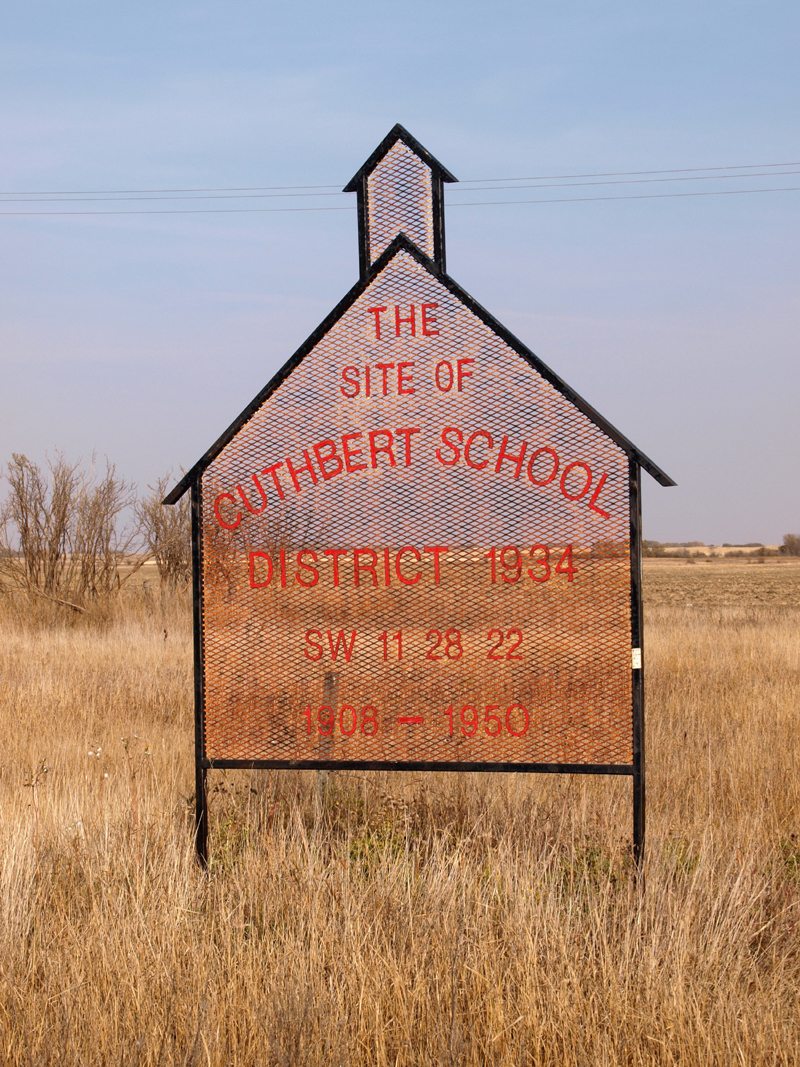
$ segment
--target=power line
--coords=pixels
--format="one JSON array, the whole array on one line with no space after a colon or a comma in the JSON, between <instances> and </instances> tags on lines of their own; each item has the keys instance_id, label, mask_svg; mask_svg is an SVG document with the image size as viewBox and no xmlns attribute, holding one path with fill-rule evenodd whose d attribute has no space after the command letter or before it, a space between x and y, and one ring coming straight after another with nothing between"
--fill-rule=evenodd
<instances>
[{"instance_id":1,"label":"power line","mask_svg":"<svg viewBox=\"0 0 800 1067\"><path fill-rule=\"evenodd\" d=\"M148 202L170 200L216 200L313 197L339 197L345 195L340 191L333 193L230 193L196 194L177 196L168 195L162 196L95 196L39 198L31 195L23 199L0 198L0 203L87 203L108 201L113 202L130 202L139 201ZM737 179L794 175L800 172L792 170L745 174L725 174L686 176L667 178L644 178L607 181L579 182L527 185L486 185L479 191L496 190L567 188L595 186L691 181ZM456 186L450 190L449 195L473 192L478 190L460 189Z\"/></svg>"},{"instance_id":2,"label":"power line","mask_svg":"<svg viewBox=\"0 0 800 1067\"><path fill-rule=\"evenodd\" d=\"M628 179L609 181L575 182L546 185L506 185L486 186L482 189L497 190L564 188L633 184L643 184L667 182L712 180L719 181L726 179L737 179L794 175L800 172L795 170L783 170L770 173L764 172L748 174L714 174L668 178L650 178ZM465 189L464 192L472 192L479 191ZM451 191L458 192L458 186Z\"/></svg>"},{"instance_id":3,"label":"power line","mask_svg":"<svg viewBox=\"0 0 800 1067\"><path fill-rule=\"evenodd\" d=\"M535 181L557 179L610 177L626 177L639 175L696 173L709 171L740 170L794 166L800 165L800 160L786 163L772 163L745 165L671 169L627 172L614 172L591 174L572 174L541 176L534 176L519 178L474 179L461 184L476 184L497 181Z\"/></svg>"},{"instance_id":4,"label":"power line","mask_svg":"<svg viewBox=\"0 0 800 1067\"><path fill-rule=\"evenodd\" d=\"M304 186L248 187L201 187L181 189L145 189L111 190L81 190L7 191L0 191L0 196L62 196L83 195L87 196L119 194L176 193L215 192L256 192L277 190L308 189L329 189L341 191L341 185Z\"/></svg>"},{"instance_id":5,"label":"power line","mask_svg":"<svg viewBox=\"0 0 800 1067\"><path fill-rule=\"evenodd\" d=\"M91 196L71 197L63 196L44 199L32 195L20 200L1 198L0 203L32 203L43 202L66 203L70 202L87 203L107 201L126 201L187 200L200 199L204 200L213 199L249 199L297 197L309 197L332 196L339 197L345 195L340 190L336 192L318 193L213 193L198 195L192 194L180 196Z\"/></svg>"},{"instance_id":6,"label":"power line","mask_svg":"<svg viewBox=\"0 0 800 1067\"><path fill-rule=\"evenodd\" d=\"M0 191L0 196L84 196L168 194L289 192L293 190L328 190L341 191L341 184L331 185L295 185L264 187L205 187L158 189L78 190ZM779 163L763 163L744 165L703 167L623 172L611 172L531 176L516 178L469 179L462 181L459 185L484 184L498 182L545 181L566 179L631 177L667 174L698 174L702 172L735 171L800 166L800 161Z\"/></svg>"},{"instance_id":7,"label":"power line","mask_svg":"<svg viewBox=\"0 0 800 1067\"><path fill-rule=\"evenodd\" d=\"M335 207L230 208L117 210L64 211L0 212L0 216L14 217L47 216L148 215L201 214L295 212L336 211L356 211L355 205L344 205ZM674 198L793 191L800 191L799 186L732 190L707 190L692 192L648 194L629 194L620 196L598 197L556 198L529 200L510 200L470 202L455 202L448 205L453 208L465 206L486 206L632 200L660 198Z\"/></svg>"},{"instance_id":8,"label":"power line","mask_svg":"<svg viewBox=\"0 0 800 1067\"><path fill-rule=\"evenodd\" d=\"M34 211L30 212L20 211L0 211L0 216L50 216L105 215L152 215L175 214L205 214L295 212L343 211L356 211L356 204L325 207L286 207L264 208L215 208L179 209L109 210L69 211Z\"/></svg>"},{"instance_id":9,"label":"power line","mask_svg":"<svg viewBox=\"0 0 800 1067\"><path fill-rule=\"evenodd\" d=\"M528 204L582 202L628 200L663 198L691 197L791 191L800 191L800 187L778 187L758 189L723 190L707 190L693 192L650 194L629 194L621 196L565 198L555 199L521 200L507 200L484 202L460 202L447 205L451 207Z\"/></svg>"}]
</instances>

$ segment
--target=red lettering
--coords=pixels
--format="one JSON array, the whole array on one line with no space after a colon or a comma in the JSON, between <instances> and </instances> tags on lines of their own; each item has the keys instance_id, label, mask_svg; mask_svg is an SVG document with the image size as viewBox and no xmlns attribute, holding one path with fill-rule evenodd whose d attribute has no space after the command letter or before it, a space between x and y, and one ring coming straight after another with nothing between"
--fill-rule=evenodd
<instances>
[{"instance_id":1,"label":"red lettering","mask_svg":"<svg viewBox=\"0 0 800 1067\"><path fill-rule=\"evenodd\" d=\"M437 321L436 315L428 315L428 310L438 308L438 303L427 303L421 305L421 317L422 335L427 337L440 335L438 329L429 329L429 326Z\"/></svg>"},{"instance_id":2,"label":"red lettering","mask_svg":"<svg viewBox=\"0 0 800 1067\"><path fill-rule=\"evenodd\" d=\"M332 557L333 561L333 580L334 587L338 587L340 583L339 576L339 557L343 555L347 556L347 550L334 549L332 550L324 550L323 555Z\"/></svg>"},{"instance_id":3,"label":"red lettering","mask_svg":"<svg viewBox=\"0 0 800 1067\"><path fill-rule=\"evenodd\" d=\"M405 368L414 367L416 361L405 361L397 364L397 391L399 395L411 395L416 394L412 384L413 380L413 372L406 377L403 372Z\"/></svg>"},{"instance_id":4,"label":"red lettering","mask_svg":"<svg viewBox=\"0 0 800 1067\"><path fill-rule=\"evenodd\" d=\"M382 371L383 377L383 396L388 396L388 383L387 379L389 370L395 367L395 363L375 363L375 368Z\"/></svg>"},{"instance_id":5,"label":"red lettering","mask_svg":"<svg viewBox=\"0 0 800 1067\"><path fill-rule=\"evenodd\" d=\"M277 470L284 465L282 461L281 461L263 469L261 473L270 475L278 493L279 499L284 500L285 496L277 475Z\"/></svg>"},{"instance_id":6,"label":"red lettering","mask_svg":"<svg viewBox=\"0 0 800 1067\"><path fill-rule=\"evenodd\" d=\"M305 639L307 646L304 650L304 654L306 658L312 661L318 661L323 656L323 649L321 644L322 638L321 631L312 629L305 632Z\"/></svg>"},{"instance_id":7,"label":"red lettering","mask_svg":"<svg viewBox=\"0 0 800 1067\"><path fill-rule=\"evenodd\" d=\"M607 473L603 473L588 504L589 508L597 513L606 519L610 519L610 514L595 505L607 479Z\"/></svg>"},{"instance_id":8,"label":"red lettering","mask_svg":"<svg viewBox=\"0 0 800 1067\"><path fill-rule=\"evenodd\" d=\"M471 358L462 358L457 360L457 391L463 391L463 380L468 377L473 377L472 372L464 369L465 366L469 364L474 364L475 360Z\"/></svg>"},{"instance_id":9,"label":"red lettering","mask_svg":"<svg viewBox=\"0 0 800 1067\"><path fill-rule=\"evenodd\" d=\"M482 470L488 465L488 458L482 462L473 462L469 455L471 446L477 438L482 437L487 441L487 451L493 449L493 440L491 434L486 431L480 430L473 433L466 442L464 453L464 458L468 466L474 469Z\"/></svg>"},{"instance_id":10,"label":"red lettering","mask_svg":"<svg viewBox=\"0 0 800 1067\"><path fill-rule=\"evenodd\" d=\"M545 486L554 480L557 474L559 467L559 459L555 451L547 445L538 449L532 454L529 460L527 470L528 477L532 484L539 487ZM549 474L546 478L542 479L535 478L533 474L533 468L540 455L548 454L552 459L553 466Z\"/></svg>"},{"instance_id":11,"label":"red lettering","mask_svg":"<svg viewBox=\"0 0 800 1067\"><path fill-rule=\"evenodd\" d=\"M452 434L457 435L457 439L459 446L463 441L463 434L459 429L452 427L446 427L442 432L441 438L443 444L453 452L453 459L445 459L440 448L435 453L437 458L442 465L448 466L452 466L456 464L460 458L460 449L448 439L448 434Z\"/></svg>"},{"instance_id":12,"label":"red lettering","mask_svg":"<svg viewBox=\"0 0 800 1067\"><path fill-rule=\"evenodd\" d=\"M497 578L496 569L496 550L494 547L489 551L483 557L491 561L491 580L492 584L496 583Z\"/></svg>"},{"instance_id":13,"label":"red lettering","mask_svg":"<svg viewBox=\"0 0 800 1067\"><path fill-rule=\"evenodd\" d=\"M535 582L541 583L549 580L551 575L550 568L550 551L548 545L537 544L531 547L529 554L531 561L544 568L541 573L536 573L530 568L528 568L528 576ZM540 551L544 553L543 558L536 558L536 554Z\"/></svg>"},{"instance_id":14,"label":"red lettering","mask_svg":"<svg viewBox=\"0 0 800 1067\"><path fill-rule=\"evenodd\" d=\"M592 474L588 465L580 461L576 461L568 465L564 470L560 481L560 485L562 493L568 500L575 501L580 499L586 494L590 487L592 479ZM572 471L579 468L586 472L586 480L582 489L576 494L571 494L566 487L566 482L567 478Z\"/></svg>"},{"instance_id":15,"label":"red lettering","mask_svg":"<svg viewBox=\"0 0 800 1067\"><path fill-rule=\"evenodd\" d=\"M411 328L411 335L416 337L415 318L415 304L410 304L410 316L406 318L400 318L400 305L395 305L395 315L396 337L400 337L400 324L410 324Z\"/></svg>"},{"instance_id":16,"label":"red lettering","mask_svg":"<svg viewBox=\"0 0 800 1067\"><path fill-rule=\"evenodd\" d=\"M512 584L517 582L521 579L522 565L522 557L519 549L515 546L506 546L501 549L499 559L502 570L501 579L505 584Z\"/></svg>"},{"instance_id":17,"label":"red lettering","mask_svg":"<svg viewBox=\"0 0 800 1067\"><path fill-rule=\"evenodd\" d=\"M315 586L319 580L319 573L317 569L313 564L316 564L318 560L316 553L311 550L303 550L297 553L297 562L298 570L296 573L296 579L298 583L307 588L311 588ZM305 579L301 576L301 572L309 571L312 577L309 581ZM305 563L303 557L310 556L312 563Z\"/></svg>"},{"instance_id":18,"label":"red lettering","mask_svg":"<svg viewBox=\"0 0 800 1067\"><path fill-rule=\"evenodd\" d=\"M417 573L413 578L405 578L401 569L401 558L406 554L412 554L417 562L420 562L421 558L420 554L417 549L410 546L399 549L395 559L395 568L396 574L401 583L408 585L416 584L421 579L421 573Z\"/></svg>"},{"instance_id":19,"label":"red lettering","mask_svg":"<svg viewBox=\"0 0 800 1067\"><path fill-rule=\"evenodd\" d=\"M214 510L215 514L220 526L228 530L235 530L241 522L242 518L241 512L237 512L236 520L232 523L229 523L224 520L220 511L220 503L223 499L227 499L235 505L236 503L234 496L229 493L222 493L215 499Z\"/></svg>"},{"instance_id":20,"label":"red lettering","mask_svg":"<svg viewBox=\"0 0 800 1067\"><path fill-rule=\"evenodd\" d=\"M393 441L393 435L388 431L370 431L369 436L371 463L373 469L377 469L377 455L381 453L386 454L389 458L392 468L396 465L394 454L392 449ZM383 445L378 445L377 440L381 437L387 438L388 442Z\"/></svg>"},{"instance_id":21,"label":"red lettering","mask_svg":"<svg viewBox=\"0 0 800 1067\"><path fill-rule=\"evenodd\" d=\"M506 435L503 439L495 468L495 473L500 473L501 469L501 464L505 460L515 464L515 468L514 479L519 479L522 468L524 458L527 448L527 442L523 441L521 452L516 456L505 451L508 443L508 436Z\"/></svg>"},{"instance_id":22,"label":"red lettering","mask_svg":"<svg viewBox=\"0 0 800 1067\"><path fill-rule=\"evenodd\" d=\"M449 392L452 387L454 378L453 368L448 361L442 360L436 366L434 376L436 386L442 392ZM443 368L446 373L443 383L442 379L442 374Z\"/></svg>"},{"instance_id":23,"label":"red lettering","mask_svg":"<svg viewBox=\"0 0 800 1067\"><path fill-rule=\"evenodd\" d=\"M313 446L313 450L317 460L323 479L327 480L341 473L343 469L343 464L341 459L338 454L335 442L330 439L326 439ZM326 465L332 461L336 463L336 468L329 472ZM328 452L324 456L322 453L322 448L327 448Z\"/></svg>"},{"instance_id":24,"label":"red lettering","mask_svg":"<svg viewBox=\"0 0 800 1067\"><path fill-rule=\"evenodd\" d=\"M376 307L367 309L367 314L374 314L375 324L375 335L376 339L381 339L380 324L380 314L387 310L386 306Z\"/></svg>"},{"instance_id":25,"label":"red lettering","mask_svg":"<svg viewBox=\"0 0 800 1067\"><path fill-rule=\"evenodd\" d=\"M354 579L356 588L360 586L360 574L362 570L368 572L372 578L372 584L374 587L378 586L378 582L376 574L377 554L373 549L354 549ZM360 558L362 555L370 557L370 563L361 563Z\"/></svg>"},{"instance_id":26,"label":"red lettering","mask_svg":"<svg viewBox=\"0 0 800 1067\"><path fill-rule=\"evenodd\" d=\"M564 552L557 564L555 568L556 573L561 574L566 574L569 582L572 582L575 570L572 553L572 546L568 544L565 548Z\"/></svg>"},{"instance_id":27,"label":"red lettering","mask_svg":"<svg viewBox=\"0 0 800 1067\"><path fill-rule=\"evenodd\" d=\"M252 474L252 479L261 497L262 503L261 507L255 508L251 505L241 485L236 486L238 493L246 507L252 514L259 514L266 510L267 506L267 499L266 494L256 474Z\"/></svg>"},{"instance_id":28,"label":"red lettering","mask_svg":"<svg viewBox=\"0 0 800 1067\"><path fill-rule=\"evenodd\" d=\"M363 453L360 449L349 450L348 445L348 441L360 439L364 435L360 432L342 435L342 441L345 464L347 472L351 473L366 469L367 463L354 464L350 461L361 457Z\"/></svg>"},{"instance_id":29,"label":"red lettering","mask_svg":"<svg viewBox=\"0 0 800 1067\"><path fill-rule=\"evenodd\" d=\"M416 428L402 428L396 430L396 434L404 438L404 452L405 466L408 467L411 465L411 436L420 433L422 429Z\"/></svg>"},{"instance_id":30,"label":"red lettering","mask_svg":"<svg viewBox=\"0 0 800 1067\"><path fill-rule=\"evenodd\" d=\"M356 631L351 631L350 643L348 648L345 632L341 630L336 632L336 642L334 644L332 631L328 630L327 635L332 659L336 661L341 650L344 654L345 662L349 662L352 654Z\"/></svg>"},{"instance_id":31,"label":"red lettering","mask_svg":"<svg viewBox=\"0 0 800 1067\"><path fill-rule=\"evenodd\" d=\"M254 589L266 587L270 582L273 575L273 566L271 558L269 554L262 551L251 551L249 555L249 580L250 588ZM258 582L255 579L255 567L256 559L261 559L265 561L267 566L267 576L264 581Z\"/></svg>"},{"instance_id":32,"label":"red lettering","mask_svg":"<svg viewBox=\"0 0 800 1067\"><path fill-rule=\"evenodd\" d=\"M305 460L305 464L297 468L294 467L290 459L287 456L286 464L295 488L298 493L302 490L298 480L297 475L304 472L309 474L314 485L317 485L318 480L312 464L311 458L307 449L303 449L303 455Z\"/></svg>"},{"instance_id":33,"label":"red lettering","mask_svg":"<svg viewBox=\"0 0 800 1067\"><path fill-rule=\"evenodd\" d=\"M440 579L440 555L449 550L449 546L425 546L423 551L432 553L434 556L434 583L439 585Z\"/></svg>"},{"instance_id":34,"label":"red lettering","mask_svg":"<svg viewBox=\"0 0 800 1067\"><path fill-rule=\"evenodd\" d=\"M367 398L371 398L371 388L370 369L368 365L364 367L365 373L365 394Z\"/></svg>"},{"instance_id":35,"label":"red lettering","mask_svg":"<svg viewBox=\"0 0 800 1067\"><path fill-rule=\"evenodd\" d=\"M349 386L353 386L354 392L348 392L343 384L340 388L340 392L346 397L353 398L359 395L360 390L359 373L359 369L354 366L348 366L343 369L342 374L342 380ZM348 372L352 372L355 377L348 377Z\"/></svg>"}]
</instances>

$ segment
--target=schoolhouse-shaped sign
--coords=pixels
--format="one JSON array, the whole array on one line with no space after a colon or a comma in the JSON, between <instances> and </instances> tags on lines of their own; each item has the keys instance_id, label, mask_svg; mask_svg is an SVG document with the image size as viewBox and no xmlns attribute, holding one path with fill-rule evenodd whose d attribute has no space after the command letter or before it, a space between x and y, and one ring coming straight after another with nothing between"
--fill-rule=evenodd
<instances>
[{"instance_id":1,"label":"schoolhouse-shaped sign","mask_svg":"<svg viewBox=\"0 0 800 1067\"><path fill-rule=\"evenodd\" d=\"M399 124L391 131L344 190L357 193L360 281L164 500L171 505L190 489L193 520L198 851L206 857L206 770L239 767L552 771L632 775L635 849L641 855L644 826L640 469L667 487L674 482L446 274L443 184L457 180Z\"/></svg>"}]
</instances>

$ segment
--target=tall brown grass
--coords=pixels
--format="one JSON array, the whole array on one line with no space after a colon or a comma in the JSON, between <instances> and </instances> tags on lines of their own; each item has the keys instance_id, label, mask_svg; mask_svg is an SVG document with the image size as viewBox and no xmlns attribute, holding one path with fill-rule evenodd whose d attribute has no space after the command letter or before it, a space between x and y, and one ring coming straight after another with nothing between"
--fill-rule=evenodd
<instances>
[{"instance_id":1,"label":"tall brown grass","mask_svg":"<svg viewBox=\"0 0 800 1067\"><path fill-rule=\"evenodd\" d=\"M187 601L134 596L103 620L20 615L6 605L0 644L0 937L0 1062L11 1064L362 1064L393 1065L488 1064L791 1064L800 1061L799 613L793 608L654 606L647 614L648 826L646 878L636 882L630 860L630 781L574 777L336 773L320 795L312 775L284 772L211 774L211 867L204 875L193 861L191 643Z\"/></svg>"}]
</instances>

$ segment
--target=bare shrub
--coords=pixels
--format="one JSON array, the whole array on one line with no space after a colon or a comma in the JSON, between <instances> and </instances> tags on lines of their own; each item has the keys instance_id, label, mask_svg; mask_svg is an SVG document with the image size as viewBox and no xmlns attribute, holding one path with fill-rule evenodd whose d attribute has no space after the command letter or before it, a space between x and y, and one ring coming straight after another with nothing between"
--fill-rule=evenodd
<instances>
[{"instance_id":1,"label":"bare shrub","mask_svg":"<svg viewBox=\"0 0 800 1067\"><path fill-rule=\"evenodd\" d=\"M69 464L59 452L53 460L48 459L49 480L39 466L23 455L14 453L5 471L10 491L0 513L0 535L2 542L1 576L4 587L26 590L32 596L39 594L55 599L61 599L65 592L71 537L74 528L80 479L78 464Z\"/></svg>"},{"instance_id":2,"label":"bare shrub","mask_svg":"<svg viewBox=\"0 0 800 1067\"><path fill-rule=\"evenodd\" d=\"M115 466L107 461L105 473L96 484L91 476L81 482L77 496L76 518L72 540L71 576L74 595L79 602L89 599L108 596L120 589L123 580L120 574L120 565L133 546L135 531L122 524L122 514L133 504L135 497L133 487L117 475Z\"/></svg>"},{"instance_id":3,"label":"bare shrub","mask_svg":"<svg viewBox=\"0 0 800 1067\"><path fill-rule=\"evenodd\" d=\"M800 556L800 535L796 534L786 534L783 538L783 543L779 550L781 554L792 556Z\"/></svg>"},{"instance_id":4,"label":"bare shrub","mask_svg":"<svg viewBox=\"0 0 800 1067\"><path fill-rule=\"evenodd\" d=\"M149 486L150 494L137 502L135 510L141 539L146 550L156 560L162 589L185 586L191 579L191 499L187 492L174 506L165 506L162 502L172 483L171 472L158 480L154 486Z\"/></svg>"},{"instance_id":5,"label":"bare shrub","mask_svg":"<svg viewBox=\"0 0 800 1067\"><path fill-rule=\"evenodd\" d=\"M23 591L33 598L42 597L82 612L88 600L106 597L119 590L124 579L120 576L120 566L133 544L134 532L125 526L122 516L134 501L134 487L117 475L115 465L106 462L105 472L98 480L93 469L87 474L78 463L69 463L60 452L47 461L46 471L22 454L13 454L5 473L10 490L0 512L0 582L7 591Z\"/></svg>"}]
</instances>

